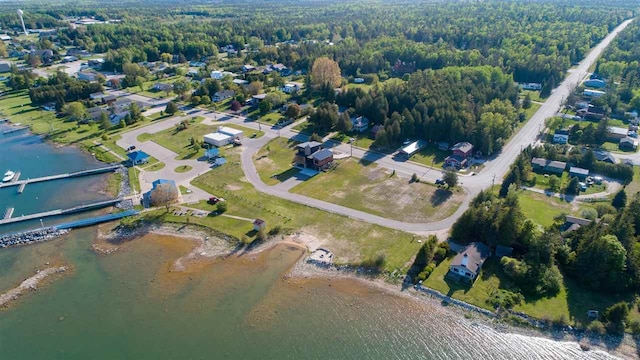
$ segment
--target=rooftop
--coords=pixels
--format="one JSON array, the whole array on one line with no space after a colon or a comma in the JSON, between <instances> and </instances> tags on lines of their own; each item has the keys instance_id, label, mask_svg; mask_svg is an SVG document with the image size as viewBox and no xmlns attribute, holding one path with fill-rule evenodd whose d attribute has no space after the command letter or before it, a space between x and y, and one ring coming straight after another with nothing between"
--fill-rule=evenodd
<instances>
[{"instance_id":1,"label":"rooftop","mask_svg":"<svg viewBox=\"0 0 640 360\"><path fill-rule=\"evenodd\" d=\"M331 150L327 149L323 149L314 153L312 156L315 160L321 161L333 156L333 152Z\"/></svg>"},{"instance_id":2,"label":"rooftop","mask_svg":"<svg viewBox=\"0 0 640 360\"><path fill-rule=\"evenodd\" d=\"M488 246L482 243L478 242L471 242L468 246L455 256L449 266L463 266L476 274L478 274L481 267L486 259L489 257L490 251Z\"/></svg>"},{"instance_id":3,"label":"rooftop","mask_svg":"<svg viewBox=\"0 0 640 360\"><path fill-rule=\"evenodd\" d=\"M450 149L453 151L461 151L465 153L470 151L473 149L473 145L471 143L467 142L458 142Z\"/></svg>"},{"instance_id":4,"label":"rooftop","mask_svg":"<svg viewBox=\"0 0 640 360\"><path fill-rule=\"evenodd\" d=\"M570 173L580 174L583 175L587 175L589 174L589 170L587 169L576 167L570 167Z\"/></svg>"}]
</instances>

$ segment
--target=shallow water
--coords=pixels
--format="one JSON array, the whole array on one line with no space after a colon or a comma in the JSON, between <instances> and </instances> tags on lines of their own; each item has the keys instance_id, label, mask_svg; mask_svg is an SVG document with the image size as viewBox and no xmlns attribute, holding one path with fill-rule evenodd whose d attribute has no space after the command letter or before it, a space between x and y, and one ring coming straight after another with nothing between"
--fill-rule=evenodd
<instances>
[{"instance_id":1,"label":"shallow water","mask_svg":"<svg viewBox=\"0 0 640 360\"><path fill-rule=\"evenodd\" d=\"M70 264L74 270L35 293L28 294L0 314L0 352L5 359L237 359L470 359L519 359L608 358L607 354L600 352L582 352L576 343L567 343L532 337L499 333L438 305L396 295L354 279L286 278L289 269L303 254L296 246L280 245L260 253L213 261L199 261L177 270L174 260L189 253L194 245L192 241L152 235L124 244L123 250L107 255L97 255L91 249L95 230L85 229L73 233L66 239L0 252L0 293L5 291L34 273L23 264L42 264L55 258Z\"/></svg>"}]
</instances>

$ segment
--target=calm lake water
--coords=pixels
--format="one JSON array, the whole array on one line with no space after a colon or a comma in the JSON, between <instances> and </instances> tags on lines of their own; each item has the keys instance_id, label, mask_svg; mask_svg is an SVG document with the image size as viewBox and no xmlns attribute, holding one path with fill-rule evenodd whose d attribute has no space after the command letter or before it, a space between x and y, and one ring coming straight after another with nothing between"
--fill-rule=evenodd
<instances>
[{"instance_id":1,"label":"calm lake water","mask_svg":"<svg viewBox=\"0 0 640 360\"><path fill-rule=\"evenodd\" d=\"M289 269L303 254L297 247L281 245L254 255L189 264L181 269L175 268L175 260L189 253L195 244L191 241L160 236L147 236L122 245L122 250L108 255L99 255L92 251L96 230L88 228L74 231L65 238L24 247L0 250L0 293L4 293L49 264L67 264L73 269L38 291L26 294L7 309L0 310L0 359L392 359L510 359L611 358L604 352L582 352L576 343L501 333L440 306L393 294L352 279L286 278ZM90 156L72 148L55 148L24 132L0 136L0 171L21 170L23 178L73 171L101 165ZM48 210L106 198L100 192L105 178L98 176L28 186L21 196L13 188L0 190L0 210L13 205L17 214ZM0 233L36 226L31 224L0 228ZM62 219L48 219L45 224Z\"/></svg>"},{"instance_id":2,"label":"calm lake water","mask_svg":"<svg viewBox=\"0 0 640 360\"><path fill-rule=\"evenodd\" d=\"M3 134L3 130L10 129L5 123L0 123L0 176L8 170L16 172L21 171L20 179L25 179L71 172L104 166L104 164L96 160L92 156L73 147L56 147L44 141L38 136L33 135L25 130L8 134ZM17 193L18 187L11 187L0 189L0 217L4 212L7 207L15 207L13 217L79 205L85 202L105 200L110 197L102 192L105 186L105 181L107 174L77 178L52 181L27 185L22 195ZM0 233L6 233L40 226L39 219L19 224L0 225ZM42 219L45 226L65 221L64 217Z\"/></svg>"}]
</instances>

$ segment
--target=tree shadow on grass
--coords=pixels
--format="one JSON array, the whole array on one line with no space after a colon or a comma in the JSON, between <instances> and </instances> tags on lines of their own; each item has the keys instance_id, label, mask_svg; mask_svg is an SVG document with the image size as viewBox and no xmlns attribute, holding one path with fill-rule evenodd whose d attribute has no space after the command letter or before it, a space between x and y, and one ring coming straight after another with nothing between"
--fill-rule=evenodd
<instances>
[{"instance_id":1,"label":"tree shadow on grass","mask_svg":"<svg viewBox=\"0 0 640 360\"><path fill-rule=\"evenodd\" d=\"M430 198L430 202L432 206L436 207L442 204L451 198L452 194L451 190L446 189L438 188L432 195Z\"/></svg>"}]
</instances>

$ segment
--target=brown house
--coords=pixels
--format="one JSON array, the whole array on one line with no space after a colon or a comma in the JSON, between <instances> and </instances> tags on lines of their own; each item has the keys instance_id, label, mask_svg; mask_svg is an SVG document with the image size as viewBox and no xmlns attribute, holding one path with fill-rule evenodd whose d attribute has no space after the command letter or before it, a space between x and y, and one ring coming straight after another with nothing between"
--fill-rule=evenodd
<instances>
[{"instance_id":1,"label":"brown house","mask_svg":"<svg viewBox=\"0 0 640 360\"><path fill-rule=\"evenodd\" d=\"M318 171L323 170L330 166L333 161L333 153L331 150L322 148L322 143L312 141L299 144L297 147L297 151L294 160L295 165L300 167L313 169Z\"/></svg>"}]
</instances>

